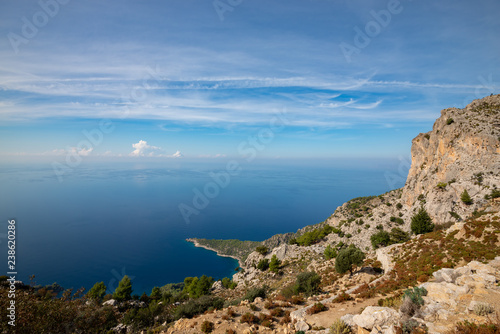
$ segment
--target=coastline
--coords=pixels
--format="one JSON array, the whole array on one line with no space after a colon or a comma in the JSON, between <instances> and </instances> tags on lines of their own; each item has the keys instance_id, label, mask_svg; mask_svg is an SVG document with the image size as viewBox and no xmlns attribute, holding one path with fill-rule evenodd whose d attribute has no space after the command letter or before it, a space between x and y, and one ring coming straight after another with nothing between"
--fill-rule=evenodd
<instances>
[{"instance_id":1,"label":"coastline","mask_svg":"<svg viewBox=\"0 0 500 334\"><path fill-rule=\"evenodd\" d=\"M225 257L232 258L238 261L239 268L240 266L241 268L243 264L241 260L242 259L237 258L237 257L224 254L221 254L219 251L208 246L203 245L198 242L196 238L187 238L186 241L194 244L195 247L202 248L211 251L215 252L217 256L221 257Z\"/></svg>"}]
</instances>

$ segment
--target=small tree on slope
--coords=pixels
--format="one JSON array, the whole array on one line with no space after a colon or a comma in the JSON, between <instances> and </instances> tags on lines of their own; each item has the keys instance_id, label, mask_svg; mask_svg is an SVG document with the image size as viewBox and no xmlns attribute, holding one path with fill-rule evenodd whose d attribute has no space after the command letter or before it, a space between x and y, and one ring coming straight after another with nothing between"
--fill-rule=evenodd
<instances>
[{"instance_id":1,"label":"small tree on slope","mask_svg":"<svg viewBox=\"0 0 500 334\"><path fill-rule=\"evenodd\" d=\"M411 222L411 231L416 234L422 234L430 232L432 232L434 228L434 223L433 225L432 220L425 209L421 207L418 213L412 217Z\"/></svg>"}]
</instances>

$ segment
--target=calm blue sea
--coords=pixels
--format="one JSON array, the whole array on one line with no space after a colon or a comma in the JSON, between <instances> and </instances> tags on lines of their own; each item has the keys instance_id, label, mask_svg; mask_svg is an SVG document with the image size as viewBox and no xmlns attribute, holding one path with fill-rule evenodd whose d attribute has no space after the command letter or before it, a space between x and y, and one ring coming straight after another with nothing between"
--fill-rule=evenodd
<instances>
[{"instance_id":1,"label":"calm blue sea","mask_svg":"<svg viewBox=\"0 0 500 334\"><path fill-rule=\"evenodd\" d=\"M123 275L128 274L132 279L134 294L150 293L152 287L182 281L187 276L200 276L204 274L217 278L231 276L238 264L234 259L217 257L213 252L197 248L184 240L189 237L216 238L235 238L247 240L263 240L277 233L292 232L306 225L323 221L342 203L354 197L380 194L403 185L406 177L401 170L398 160L380 163L361 161L355 167L323 163L314 164L256 164L244 167L239 175L231 177L229 184L218 192L198 214L191 215L189 224L180 214L179 205L183 203L192 207L196 188L203 193L205 185L212 181L210 174L224 170L224 164L168 163L133 163L85 164L65 174L62 183L57 178L50 164L32 165L0 165L0 247L3 271L7 273L7 220L15 218L17 225L16 255L18 278L28 283L28 276L34 274L37 284L50 284L56 282L67 288L91 287L96 282L102 281L113 291ZM392 176L389 183L386 175Z\"/></svg>"}]
</instances>

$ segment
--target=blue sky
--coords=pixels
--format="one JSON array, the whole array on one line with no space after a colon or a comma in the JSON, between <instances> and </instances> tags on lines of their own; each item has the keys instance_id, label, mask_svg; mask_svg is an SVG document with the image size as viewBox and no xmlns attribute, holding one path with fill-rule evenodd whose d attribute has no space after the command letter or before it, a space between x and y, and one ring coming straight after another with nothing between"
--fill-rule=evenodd
<instances>
[{"instance_id":1,"label":"blue sky","mask_svg":"<svg viewBox=\"0 0 500 334\"><path fill-rule=\"evenodd\" d=\"M254 149L260 158L313 160L323 158L395 157L409 154L411 139L421 132L429 131L443 108L465 106L469 101L500 91L500 4L497 0L451 1L288 0L284 1L244 0L95 1L53 0L1 1L0 10L0 160L21 161L63 160L71 153L90 160L157 159L228 159L232 157L249 158L249 149Z\"/></svg>"}]
</instances>

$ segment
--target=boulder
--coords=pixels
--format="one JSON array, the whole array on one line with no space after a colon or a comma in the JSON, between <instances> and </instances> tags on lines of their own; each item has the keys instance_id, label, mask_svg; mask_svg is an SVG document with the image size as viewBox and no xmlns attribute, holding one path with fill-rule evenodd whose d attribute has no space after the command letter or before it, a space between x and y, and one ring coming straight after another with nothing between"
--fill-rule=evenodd
<instances>
[{"instance_id":1,"label":"boulder","mask_svg":"<svg viewBox=\"0 0 500 334\"><path fill-rule=\"evenodd\" d=\"M213 283L212 288L211 286L212 291L219 291L224 289L224 288L221 281L217 281Z\"/></svg>"},{"instance_id":2,"label":"boulder","mask_svg":"<svg viewBox=\"0 0 500 334\"><path fill-rule=\"evenodd\" d=\"M383 307L379 307L369 306L359 315L354 315L352 319L357 326L365 328L370 330L376 325L380 326L391 325L397 322L399 318L399 313L391 308Z\"/></svg>"},{"instance_id":3,"label":"boulder","mask_svg":"<svg viewBox=\"0 0 500 334\"><path fill-rule=\"evenodd\" d=\"M493 275L496 273L496 269L490 266L477 261L472 261L466 266L468 267L472 270L476 271L477 273L481 273Z\"/></svg>"},{"instance_id":4,"label":"boulder","mask_svg":"<svg viewBox=\"0 0 500 334\"><path fill-rule=\"evenodd\" d=\"M454 269L448 268L443 268L433 273L433 275L436 280L436 282L442 282L444 281L450 283L454 283L456 278L460 276Z\"/></svg>"},{"instance_id":5,"label":"boulder","mask_svg":"<svg viewBox=\"0 0 500 334\"><path fill-rule=\"evenodd\" d=\"M304 331L304 332L310 329L310 326L304 321L298 321L295 325L295 329L298 331Z\"/></svg>"},{"instance_id":6,"label":"boulder","mask_svg":"<svg viewBox=\"0 0 500 334\"><path fill-rule=\"evenodd\" d=\"M102 304L104 306L115 306L117 305L117 301L115 299L111 299L107 301Z\"/></svg>"}]
</instances>

